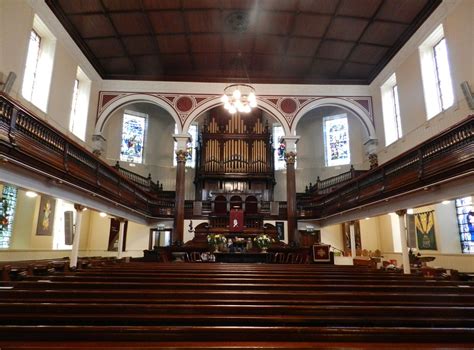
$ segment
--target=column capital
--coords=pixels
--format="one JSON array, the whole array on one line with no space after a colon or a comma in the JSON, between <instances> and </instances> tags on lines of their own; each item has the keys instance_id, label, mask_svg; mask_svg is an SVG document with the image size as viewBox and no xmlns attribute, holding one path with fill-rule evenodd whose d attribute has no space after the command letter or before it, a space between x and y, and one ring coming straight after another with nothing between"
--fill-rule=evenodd
<instances>
[{"instance_id":1,"label":"column capital","mask_svg":"<svg viewBox=\"0 0 474 350\"><path fill-rule=\"evenodd\" d=\"M292 151L285 153L285 162L288 164L295 164L296 159L297 155L297 153Z\"/></svg>"},{"instance_id":2,"label":"column capital","mask_svg":"<svg viewBox=\"0 0 474 350\"><path fill-rule=\"evenodd\" d=\"M285 143L287 152L289 151L296 152L296 145L300 138L300 136L292 136L288 135L287 137L286 135L282 137L282 138Z\"/></svg>"},{"instance_id":3,"label":"column capital","mask_svg":"<svg viewBox=\"0 0 474 350\"><path fill-rule=\"evenodd\" d=\"M189 152L186 150L178 149L176 152L176 159L178 163L186 163Z\"/></svg>"},{"instance_id":4,"label":"column capital","mask_svg":"<svg viewBox=\"0 0 474 350\"><path fill-rule=\"evenodd\" d=\"M401 210L397 210L395 213L399 216L404 216L407 212L407 210L405 209L399 209Z\"/></svg>"},{"instance_id":5,"label":"column capital","mask_svg":"<svg viewBox=\"0 0 474 350\"><path fill-rule=\"evenodd\" d=\"M86 210L86 207L80 204L76 203L74 205L74 209L79 212L82 212L85 208Z\"/></svg>"},{"instance_id":6,"label":"column capital","mask_svg":"<svg viewBox=\"0 0 474 350\"><path fill-rule=\"evenodd\" d=\"M186 134L173 134L172 136L174 140L177 144L177 149L180 150L186 150L187 146L187 143L192 140L191 135L188 133L184 133Z\"/></svg>"}]
</instances>

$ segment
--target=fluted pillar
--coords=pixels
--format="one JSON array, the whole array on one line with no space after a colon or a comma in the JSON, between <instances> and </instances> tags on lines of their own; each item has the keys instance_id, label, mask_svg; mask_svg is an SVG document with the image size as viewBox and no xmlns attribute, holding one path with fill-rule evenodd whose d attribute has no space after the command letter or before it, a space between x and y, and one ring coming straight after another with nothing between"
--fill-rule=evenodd
<instances>
[{"instance_id":1,"label":"fluted pillar","mask_svg":"<svg viewBox=\"0 0 474 350\"><path fill-rule=\"evenodd\" d=\"M70 261L69 266L74 269L77 267L78 255L80 240L81 227L83 211L85 207L79 204L75 204L74 207L76 211L76 218L73 232L74 232L73 238L73 242L71 251L70 256Z\"/></svg>"},{"instance_id":2,"label":"fluted pillar","mask_svg":"<svg viewBox=\"0 0 474 350\"><path fill-rule=\"evenodd\" d=\"M178 244L183 243L184 233L184 214L185 192L185 166L188 154L187 149L187 144L190 138L189 134L183 134L179 135L172 135L177 143L176 158L177 162L176 171L176 186L175 199L174 222L173 238L172 239L173 244L178 243Z\"/></svg>"},{"instance_id":3,"label":"fluted pillar","mask_svg":"<svg viewBox=\"0 0 474 350\"><path fill-rule=\"evenodd\" d=\"M400 234L400 238L402 253L402 259L404 274L409 274L411 273L407 243L406 228L405 221L407 210L403 209L404 210L400 210L396 211L396 215L397 214L399 218Z\"/></svg>"},{"instance_id":4,"label":"fluted pillar","mask_svg":"<svg viewBox=\"0 0 474 350\"><path fill-rule=\"evenodd\" d=\"M287 216L288 238L288 243L298 243L297 223L296 208L296 189L295 168L295 164L297 155L296 150L296 144L299 140L299 136L285 136L284 140L286 144L286 148L285 159L286 163L287 185Z\"/></svg>"}]
</instances>

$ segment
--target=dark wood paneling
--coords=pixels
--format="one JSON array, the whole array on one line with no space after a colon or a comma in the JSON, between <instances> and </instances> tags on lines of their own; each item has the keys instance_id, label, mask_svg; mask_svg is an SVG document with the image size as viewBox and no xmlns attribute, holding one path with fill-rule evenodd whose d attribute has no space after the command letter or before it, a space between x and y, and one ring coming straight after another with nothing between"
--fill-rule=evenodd
<instances>
[{"instance_id":1,"label":"dark wood paneling","mask_svg":"<svg viewBox=\"0 0 474 350\"><path fill-rule=\"evenodd\" d=\"M262 1L242 0L169 0L163 1L141 0L127 1L111 0L103 1L97 0L81 1L45 0L58 18L103 78L229 82L234 65L222 56L226 53L236 57L239 52L249 53L249 61L257 64L247 66L251 82L272 83L328 83L317 77L331 77L331 83L366 84L370 82L438 5L442 0L287 0L283 1L269 0ZM331 58L344 60L345 66L358 67L351 63L370 63L373 67L356 72L351 69L341 70L334 74L332 64L319 67L318 75L312 74L313 68L302 59L303 65L283 78L280 72L280 65L261 65L262 59L251 59L256 55L313 56L314 61L318 58ZM153 75L154 69L147 69L130 56L151 55L160 55L158 61L164 62L163 70ZM212 68L197 64L200 59L194 55L211 51L215 57L209 59L219 66ZM241 11L246 24L237 26L243 30L236 32L228 20L237 11ZM186 58L176 56L177 60L170 63L170 57L163 56L171 53L188 54ZM100 48L100 42L88 40L92 38L107 39ZM382 49L368 48L365 44L372 44ZM118 60L102 60L106 57L114 57ZM219 72L215 75L210 75L210 71ZM329 42L320 47L319 42Z\"/></svg>"}]
</instances>

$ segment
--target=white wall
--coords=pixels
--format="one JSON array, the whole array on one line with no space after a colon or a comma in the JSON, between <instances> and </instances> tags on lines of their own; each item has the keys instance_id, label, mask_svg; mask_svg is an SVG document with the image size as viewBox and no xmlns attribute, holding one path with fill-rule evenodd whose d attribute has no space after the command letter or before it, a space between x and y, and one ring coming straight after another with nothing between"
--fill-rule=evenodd
<instances>
[{"instance_id":1,"label":"white wall","mask_svg":"<svg viewBox=\"0 0 474 350\"><path fill-rule=\"evenodd\" d=\"M467 81L474 87L474 66L472 58L474 53L474 2L469 0L461 0L457 1L444 1L408 42L382 71L370 86L373 99L377 135L379 139L379 163L383 163L444 130L472 113L469 109L460 87L460 82ZM448 47L448 51L455 99L454 105L427 122L426 110L421 75L421 67L418 47L441 22L443 25ZM385 141L383 124L380 87L394 72L396 75L399 94L400 109L403 138L385 148Z\"/></svg>"}]
</instances>

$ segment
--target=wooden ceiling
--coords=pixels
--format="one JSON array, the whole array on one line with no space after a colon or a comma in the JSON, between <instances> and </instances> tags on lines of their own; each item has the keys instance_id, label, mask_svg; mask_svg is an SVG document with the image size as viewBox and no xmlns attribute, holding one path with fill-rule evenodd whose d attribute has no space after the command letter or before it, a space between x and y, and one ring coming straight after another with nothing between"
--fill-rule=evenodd
<instances>
[{"instance_id":1,"label":"wooden ceiling","mask_svg":"<svg viewBox=\"0 0 474 350\"><path fill-rule=\"evenodd\" d=\"M103 79L234 82L246 80L245 67L251 83L346 84L369 84L442 0L45 0Z\"/></svg>"}]
</instances>

